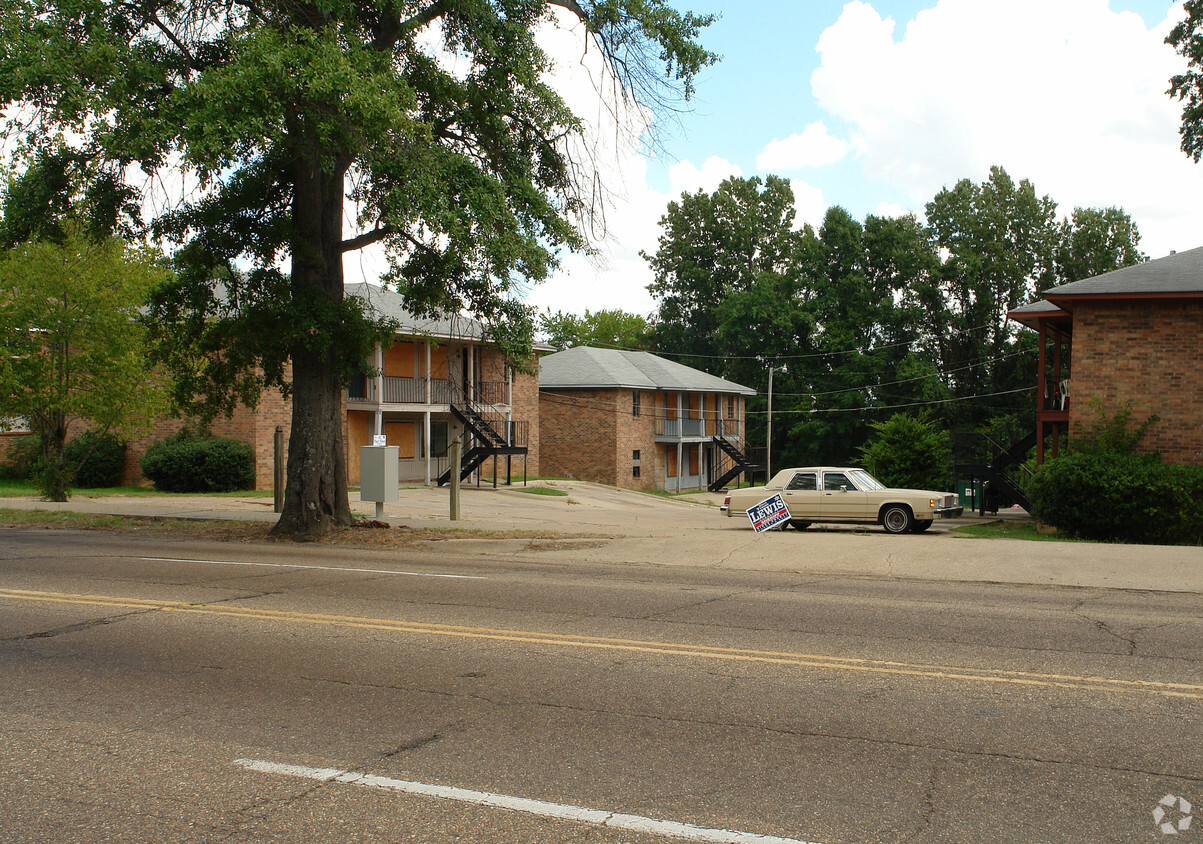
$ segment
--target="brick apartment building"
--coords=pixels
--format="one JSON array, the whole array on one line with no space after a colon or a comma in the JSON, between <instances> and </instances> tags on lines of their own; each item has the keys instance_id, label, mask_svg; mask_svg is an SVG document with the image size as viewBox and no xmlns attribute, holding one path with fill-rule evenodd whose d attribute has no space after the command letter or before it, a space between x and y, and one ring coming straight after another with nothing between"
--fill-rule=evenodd
<instances>
[{"instance_id":1,"label":"brick apartment building","mask_svg":"<svg viewBox=\"0 0 1203 844\"><path fill-rule=\"evenodd\" d=\"M1093 413L1087 402L1097 397L1108 415L1117 412L1125 401L1132 401L1133 420L1142 421L1154 413L1160 420L1151 426L1139 448L1160 454L1167 463L1203 465L1203 247L1046 290L1041 301L1012 310L1009 317L1039 332L1037 462L1042 462L1049 447L1054 458L1062 435L1080 424L1089 427Z\"/></svg>"},{"instance_id":2,"label":"brick apartment building","mask_svg":"<svg viewBox=\"0 0 1203 844\"><path fill-rule=\"evenodd\" d=\"M540 471L545 475L578 478L631 489L661 490L702 489L721 478L731 466L730 449L742 450L745 439L745 399L756 391L649 353L576 347L542 357L539 378Z\"/></svg>"},{"instance_id":3,"label":"brick apartment building","mask_svg":"<svg viewBox=\"0 0 1203 844\"><path fill-rule=\"evenodd\" d=\"M475 441L470 427L482 424L506 439L505 446L486 450L501 455L495 462L499 478L505 479L507 464L517 475L538 473L538 377L511 370L499 351L488 343L481 323L458 315L442 319L419 319L405 308L403 298L397 293L362 283L346 285L346 295L363 298L375 313L393 318L402 326L392 346L378 349L364 368L376 372L349 384L344 394L344 428L349 484L357 487L360 480L360 445L371 445L376 434L384 434L388 445L399 448L401 482L433 483L448 471L448 447L454 437L464 436L466 451ZM291 425L291 404L275 390L268 390L254 410L239 406L231 418L218 418L208 427L213 434L248 442L255 448L256 488L273 487L275 429L281 425L286 449ZM184 420L159 419L150 433L129 441L123 483L144 483L138 464L149 445L180 430ZM486 459L477 464L476 472L493 480L493 464Z\"/></svg>"}]
</instances>

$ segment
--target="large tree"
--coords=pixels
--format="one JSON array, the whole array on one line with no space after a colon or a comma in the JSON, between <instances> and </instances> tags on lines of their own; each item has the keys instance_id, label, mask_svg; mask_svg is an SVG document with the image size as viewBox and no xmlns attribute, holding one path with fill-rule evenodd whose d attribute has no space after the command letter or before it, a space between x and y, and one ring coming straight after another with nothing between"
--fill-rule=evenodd
<instances>
[{"instance_id":1,"label":"large tree","mask_svg":"<svg viewBox=\"0 0 1203 844\"><path fill-rule=\"evenodd\" d=\"M1166 39L1188 63L1186 71L1171 77L1169 94L1183 102L1182 119L1180 127L1181 149L1198 163L1203 155L1203 0L1185 0L1183 5L1186 17L1177 24Z\"/></svg>"},{"instance_id":2,"label":"large tree","mask_svg":"<svg viewBox=\"0 0 1203 844\"><path fill-rule=\"evenodd\" d=\"M661 222L662 229L656 253L644 255L655 275L649 289L659 307L655 316L655 340L660 350L684 356L682 362L734 380L750 377L749 366L764 371L763 364L750 361L752 355L770 358L797 343L793 327L785 317L797 294L797 253L801 236L794 228L794 195L788 181L771 175L765 179L732 177L726 180L712 193L699 191L669 203ZM786 310L772 311L772 303L784 305Z\"/></svg>"},{"instance_id":3,"label":"large tree","mask_svg":"<svg viewBox=\"0 0 1203 844\"><path fill-rule=\"evenodd\" d=\"M604 309L594 312L586 309L583 315L548 310L539 316L538 325L547 343L561 350L576 346L589 346L630 350L645 350L649 343L650 328L647 319L642 316L619 310Z\"/></svg>"},{"instance_id":4,"label":"large tree","mask_svg":"<svg viewBox=\"0 0 1203 844\"><path fill-rule=\"evenodd\" d=\"M200 393L205 411L227 410L272 383L292 392L293 408L285 507L275 532L303 539L351 521L341 436L340 397L345 377L365 360L372 342L383 334L343 292L343 257L349 252L379 243L391 261L386 280L398 286L414 309L471 310L496 329L517 323L519 338L529 338L529 314L510 293L514 278L537 281L548 273L558 248L583 245L573 216L588 212L589 174L569 143L582 126L549 83L550 63L536 32L561 12L581 26L581 51L601 52L608 69L604 90L647 103L678 89L688 96L695 73L715 58L696 43L709 18L677 13L661 0L304 0L285 3L244 0L0 0L0 103L30 139L55 130L78 140L80 152L156 175L169 171L186 174L184 201L156 219L155 232L181 244L179 278L155 303L167 360L194 367L179 381L185 392Z\"/></svg>"}]
</instances>

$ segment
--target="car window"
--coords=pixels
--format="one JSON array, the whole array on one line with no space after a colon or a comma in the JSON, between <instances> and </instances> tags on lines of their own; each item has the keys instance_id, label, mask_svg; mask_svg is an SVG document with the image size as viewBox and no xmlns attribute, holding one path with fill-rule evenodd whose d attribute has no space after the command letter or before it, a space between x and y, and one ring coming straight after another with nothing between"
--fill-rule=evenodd
<instances>
[{"instance_id":1,"label":"car window","mask_svg":"<svg viewBox=\"0 0 1203 844\"><path fill-rule=\"evenodd\" d=\"M817 490L817 481L815 473L796 473L789 482L786 488L788 490L793 490L812 491Z\"/></svg>"},{"instance_id":2,"label":"car window","mask_svg":"<svg viewBox=\"0 0 1203 844\"><path fill-rule=\"evenodd\" d=\"M824 472L824 490L831 491L838 491L842 486L846 486L848 490L856 490L857 486L852 481L844 472Z\"/></svg>"},{"instance_id":3,"label":"car window","mask_svg":"<svg viewBox=\"0 0 1203 844\"><path fill-rule=\"evenodd\" d=\"M864 490L876 490L885 489L886 486L863 470L859 469L851 469L848 474L855 480L859 489Z\"/></svg>"}]
</instances>

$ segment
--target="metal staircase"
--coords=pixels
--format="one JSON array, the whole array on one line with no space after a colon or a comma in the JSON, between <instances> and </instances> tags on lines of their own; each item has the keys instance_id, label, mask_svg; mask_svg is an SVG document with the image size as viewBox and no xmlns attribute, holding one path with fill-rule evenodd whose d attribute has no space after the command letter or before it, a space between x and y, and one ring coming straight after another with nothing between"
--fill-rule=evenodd
<instances>
[{"instance_id":1,"label":"metal staircase","mask_svg":"<svg viewBox=\"0 0 1203 844\"><path fill-rule=\"evenodd\" d=\"M527 445L516 445L517 423L510 423L499 417L488 418L466 397L461 393L454 397L449 406L452 414L463 424L467 439L459 468L460 481L466 479L490 457L524 455L528 453ZM450 467L437 478L437 485L449 484L454 467ZM500 433L499 429L507 431L509 437Z\"/></svg>"},{"instance_id":2,"label":"metal staircase","mask_svg":"<svg viewBox=\"0 0 1203 844\"><path fill-rule=\"evenodd\" d=\"M756 471L766 469L763 461L757 462L751 453L746 453L725 437L720 435L714 435L712 440L726 457L732 462L730 467L709 484L708 489L713 492L720 491L741 474L747 472L749 477Z\"/></svg>"},{"instance_id":3,"label":"metal staircase","mask_svg":"<svg viewBox=\"0 0 1203 844\"><path fill-rule=\"evenodd\" d=\"M1037 434L1033 432L1004 449L984 434L970 435L966 434L958 435L960 457L954 466L957 478L969 477L989 482L994 489L1025 509L1030 511L1030 501L1021 484L1015 480L1013 467L1020 468L1028 453L1036 444ZM993 456L982 460L980 456L982 449L967 449L963 446L971 435L985 442L988 448L998 449ZM979 509L984 513L988 508L984 494ZM975 456L965 455L966 450L975 451Z\"/></svg>"}]
</instances>

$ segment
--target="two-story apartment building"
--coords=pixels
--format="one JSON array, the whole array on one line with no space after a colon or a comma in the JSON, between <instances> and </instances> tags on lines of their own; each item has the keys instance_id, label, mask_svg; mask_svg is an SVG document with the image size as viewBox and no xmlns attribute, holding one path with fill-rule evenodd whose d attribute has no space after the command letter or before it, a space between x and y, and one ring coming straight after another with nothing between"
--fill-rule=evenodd
<instances>
[{"instance_id":1,"label":"two-story apartment building","mask_svg":"<svg viewBox=\"0 0 1203 844\"><path fill-rule=\"evenodd\" d=\"M536 376L512 371L498 349L487 341L482 324L458 314L437 319L418 318L407 309L400 294L364 283L346 285L346 295L362 298L376 314L393 318L400 326L392 346L378 348L362 370L372 373L353 380L344 391L345 441L349 483L353 488L360 483L360 446L371 445L378 434L399 449L401 482L434 483L448 478L448 446L457 435L463 437L467 474L475 471L493 480L493 466L502 480L510 468L517 475L538 473L538 389ZM275 390L267 390L255 409L239 406L231 417L215 419L210 426L212 433L248 442L255 450L256 487L263 489L273 486L274 434L281 427L287 445L291 423L291 402ZM158 419L152 431L129 442L124 481L141 482L139 462L149 444L175 433L185 424L181 419Z\"/></svg>"},{"instance_id":2,"label":"two-story apartment building","mask_svg":"<svg viewBox=\"0 0 1203 844\"><path fill-rule=\"evenodd\" d=\"M1203 248L1197 248L1045 290L1041 300L1012 310L1009 318L1038 331L1036 462L1043 462L1048 451L1055 458L1060 438L1080 426L1088 428L1096 411L1089 404L1096 398L1106 413L1113 414L1130 401L1134 419L1140 421L1154 414L1160 418L1149 430L1139 448L1160 453L1168 463L1203 465L1203 318Z\"/></svg>"},{"instance_id":3,"label":"two-story apartment building","mask_svg":"<svg viewBox=\"0 0 1203 844\"><path fill-rule=\"evenodd\" d=\"M399 447L399 478L404 482L438 483L448 478L448 446L456 436L464 438L465 469L482 471L493 477L492 463L498 465L498 475L505 478L515 459L522 461L516 470L521 474L538 473L537 378L533 375L517 372L509 366L498 349L487 342L483 326L476 320L457 315L425 320L409 313L400 294L365 284L349 285L346 292L366 300L375 312L397 319L402 327L391 347L378 347L364 369L371 372L347 386L346 406L349 483L357 486L360 476L359 447L372 444L376 435L383 435L388 445Z\"/></svg>"},{"instance_id":4,"label":"two-story apartment building","mask_svg":"<svg viewBox=\"0 0 1203 844\"><path fill-rule=\"evenodd\" d=\"M748 457L745 445L746 399L754 390L650 353L576 346L541 358L539 381L540 470L544 475L571 477L628 488L672 490L703 489L729 482L740 473L759 466Z\"/></svg>"}]
</instances>

